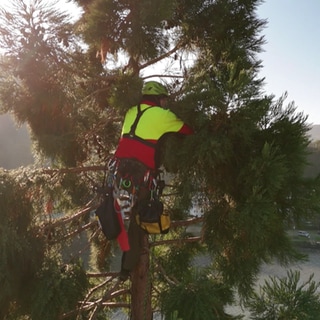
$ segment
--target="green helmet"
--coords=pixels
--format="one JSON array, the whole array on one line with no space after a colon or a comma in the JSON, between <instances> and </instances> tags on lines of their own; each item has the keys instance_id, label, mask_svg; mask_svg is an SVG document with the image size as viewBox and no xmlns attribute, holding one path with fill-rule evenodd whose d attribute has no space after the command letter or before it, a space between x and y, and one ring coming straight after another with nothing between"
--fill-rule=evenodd
<instances>
[{"instance_id":1,"label":"green helmet","mask_svg":"<svg viewBox=\"0 0 320 320\"><path fill-rule=\"evenodd\" d=\"M145 82L145 83L142 89L142 94L145 95L161 95L168 96L168 92L165 86L158 82L154 81L148 81L150 82Z\"/></svg>"}]
</instances>

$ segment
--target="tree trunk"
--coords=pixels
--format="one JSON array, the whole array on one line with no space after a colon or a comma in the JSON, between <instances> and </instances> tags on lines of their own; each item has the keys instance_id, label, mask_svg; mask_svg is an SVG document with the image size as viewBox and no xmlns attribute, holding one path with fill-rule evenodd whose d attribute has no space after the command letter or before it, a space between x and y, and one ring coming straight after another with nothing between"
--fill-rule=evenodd
<instances>
[{"instance_id":1,"label":"tree trunk","mask_svg":"<svg viewBox=\"0 0 320 320\"><path fill-rule=\"evenodd\" d=\"M151 282L149 268L149 244L148 235L144 233L141 233L141 238L142 248L140 258L138 263L131 275L132 282L131 289L131 315L130 320L152 320L151 293Z\"/></svg>"}]
</instances>

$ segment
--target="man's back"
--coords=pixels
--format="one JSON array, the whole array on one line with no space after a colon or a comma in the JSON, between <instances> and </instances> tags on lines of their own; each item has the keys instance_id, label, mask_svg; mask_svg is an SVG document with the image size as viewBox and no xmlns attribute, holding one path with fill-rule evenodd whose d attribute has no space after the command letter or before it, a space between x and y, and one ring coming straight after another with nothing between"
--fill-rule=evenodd
<instances>
[{"instance_id":1,"label":"man's back","mask_svg":"<svg viewBox=\"0 0 320 320\"><path fill-rule=\"evenodd\" d=\"M138 114L138 105L129 109L125 117L121 138L115 156L119 158L134 158L143 163L148 167L155 170L155 154L158 141L165 134L171 132L180 132L185 126L184 122L178 118L175 114L168 109L162 108L144 100L140 105L140 109L142 113L136 125L134 132L130 132Z\"/></svg>"}]
</instances>

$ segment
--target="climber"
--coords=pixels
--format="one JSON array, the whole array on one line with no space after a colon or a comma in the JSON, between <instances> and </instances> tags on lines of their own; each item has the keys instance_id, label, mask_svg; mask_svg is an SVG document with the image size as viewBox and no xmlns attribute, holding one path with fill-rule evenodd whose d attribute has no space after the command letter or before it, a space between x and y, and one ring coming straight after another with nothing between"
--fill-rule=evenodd
<instances>
[{"instance_id":1,"label":"climber","mask_svg":"<svg viewBox=\"0 0 320 320\"><path fill-rule=\"evenodd\" d=\"M130 108L127 112L125 116L120 139L118 146L114 155L114 167L116 167L116 175L118 180L115 184L114 196L117 207L124 214L129 214L132 218L133 212L136 208L136 203L150 197L150 189L155 187L154 183L160 163L157 158L157 150L161 138L168 133L175 133L185 135L193 134L193 130L173 113L167 106L167 102L169 94L165 86L158 82L154 81L147 81L142 88L142 98L139 104ZM130 219L128 231L128 243L126 243L126 233L124 229L119 236L118 241L123 250L122 263L120 277L126 279L137 263L139 259L141 248L141 235L144 231L139 227L134 219ZM128 186L122 189L121 185Z\"/></svg>"}]
</instances>

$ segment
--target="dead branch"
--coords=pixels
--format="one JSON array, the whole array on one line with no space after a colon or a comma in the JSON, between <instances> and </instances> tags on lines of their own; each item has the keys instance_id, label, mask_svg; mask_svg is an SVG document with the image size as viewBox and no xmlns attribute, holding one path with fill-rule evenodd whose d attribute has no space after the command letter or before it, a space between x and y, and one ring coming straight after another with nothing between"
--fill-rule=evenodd
<instances>
[{"instance_id":1,"label":"dead branch","mask_svg":"<svg viewBox=\"0 0 320 320\"><path fill-rule=\"evenodd\" d=\"M118 308L122 307L125 308L129 308L131 307L130 304L126 303L116 302L106 302L101 305L106 306L110 308Z\"/></svg>"},{"instance_id":2,"label":"dead branch","mask_svg":"<svg viewBox=\"0 0 320 320\"><path fill-rule=\"evenodd\" d=\"M56 239L48 242L51 244L59 243L60 242L67 239L72 237L82 232L87 229L91 228L92 226L97 225L97 221L93 221L88 223L84 225L83 225L75 230L71 232L70 232L58 239Z\"/></svg>"},{"instance_id":3,"label":"dead branch","mask_svg":"<svg viewBox=\"0 0 320 320\"><path fill-rule=\"evenodd\" d=\"M185 220L176 220L171 222L171 227L190 226L188 225L190 225L198 223L203 221L204 218L202 217L197 217L193 218Z\"/></svg>"},{"instance_id":4,"label":"dead branch","mask_svg":"<svg viewBox=\"0 0 320 320\"><path fill-rule=\"evenodd\" d=\"M150 247L153 247L163 245L178 244L185 243L200 242L202 241L202 237L198 236L200 237L194 237L175 239L169 239L156 241L152 243L150 243Z\"/></svg>"},{"instance_id":5,"label":"dead branch","mask_svg":"<svg viewBox=\"0 0 320 320\"><path fill-rule=\"evenodd\" d=\"M50 175L60 173L58 174L71 173L77 173L91 171L103 171L107 168L106 167L105 165L101 166L97 166L79 167L67 168L53 169L49 168L45 169L41 169L42 173Z\"/></svg>"},{"instance_id":6,"label":"dead branch","mask_svg":"<svg viewBox=\"0 0 320 320\"><path fill-rule=\"evenodd\" d=\"M87 277L92 278L109 277L114 278L119 275L118 274L117 272L105 272L101 273L86 273Z\"/></svg>"},{"instance_id":7,"label":"dead branch","mask_svg":"<svg viewBox=\"0 0 320 320\"><path fill-rule=\"evenodd\" d=\"M83 301L82 301L78 311L78 314L77 319L78 319L80 315L80 311L90 308L95 305L94 304L93 302L89 302L89 298L97 291L107 284L111 282L114 278L115 277L110 277L101 283L90 290Z\"/></svg>"},{"instance_id":8,"label":"dead branch","mask_svg":"<svg viewBox=\"0 0 320 320\"><path fill-rule=\"evenodd\" d=\"M89 319L90 320L95 320L97 316L99 311L103 308L103 304L106 300L110 298L115 290L118 290L119 287L122 282L121 280L118 280L115 285L111 290L107 290L101 299L100 299L96 302L95 307Z\"/></svg>"},{"instance_id":9,"label":"dead branch","mask_svg":"<svg viewBox=\"0 0 320 320\"><path fill-rule=\"evenodd\" d=\"M105 301L111 297L115 297L119 295L127 293L127 289L118 290L121 283L120 279L115 283L114 287L107 291L102 298L96 301L92 302L88 301L91 296L98 290L104 286L112 282L116 277L119 273L111 273L110 272L111 276L101 283L90 290L83 301L78 303L80 303L79 308L71 311L60 316L59 320L65 319L73 315L77 314L76 320L81 319L81 311L89 310L93 308L95 309L89 319L95 319L97 313L102 307L106 306L113 307L117 307L117 303L107 302ZM119 306L122 305L126 308L126 304L118 303Z\"/></svg>"},{"instance_id":10,"label":"dead branch","mask_svg":"<svg viewBox=\"0 0 320 320\"><path fill-rule=\"evenodd\" d=\"M140 66L140 70L145 68L162 60L168 57L172 54L174 53L185 44L184 43L183 41L179 41L176 46L167 52L162 55L161 55L154 59L149 61L144 64Z\"/></svg>"},{"instance_id":11,"label":"dead branch","mask_svg":"<svg viewBox=\"0 0 320 320\"><path fill-rule=\"evenodd\" d=\"M163 276L167 281L170 285L175 285L179 284L179 282L176 278L172 277L170 278L166 273L162 265L158 263L157 265L157 269L160 271Z\"/></svg>"},{"instance_id":12,"label":"dead branch","mask_svg":"<svg viewBox=\"0 0 320 320\"><path fill-rule=\"evenodd\" d=\"M130 304L123 302L103 302L102 305L103 307L116 308L130 308Z\"/></svg>"},{"instance_id":13,"label":"dead branch","mask_svg":"<svg viewBox=\"0 0 320 320\"><path fill-rule=\"evenodd\" d=\"M76 220L82 216L86 214L94 209L96 209L98 205L92 205L92 203L97 199L93 199L85 205L85 208L77 212L71 216L67 216L69 217L59 219L54 222L51 222L49 223L50 227L56 227L73 221Z\"/></svg>"}]
</instances>

